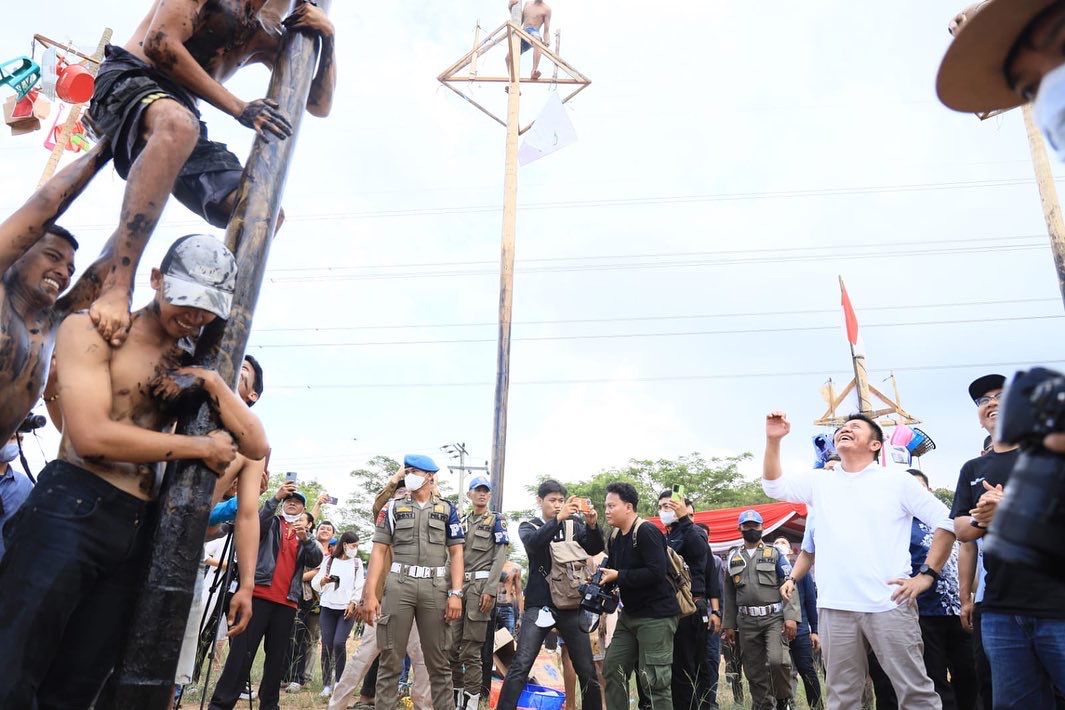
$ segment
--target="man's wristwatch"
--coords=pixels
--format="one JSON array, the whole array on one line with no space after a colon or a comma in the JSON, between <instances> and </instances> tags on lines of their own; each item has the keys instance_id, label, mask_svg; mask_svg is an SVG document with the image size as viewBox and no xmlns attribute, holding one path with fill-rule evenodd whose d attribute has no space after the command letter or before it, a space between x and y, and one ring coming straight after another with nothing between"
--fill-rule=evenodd
<instances>
[{"instance_id":1,"label":"man's wristwatch","mask_svg":"<svg viewBox=\"0 0 1065 710\"><path fill-rule=\"evenodd\" d=\"M721 612L722 611L714 609L716 610L711 610L711 615L721 618Z\"/></svg>"},{"instance_id":2,"label":"man's wristwatch","mask_svg":"<svg viewBox=\"0 0 1065 710\"><path fill-rule=\"evenodd\" d=\"M464 593L462 589L456 590L448 590L448 598L455 597L462 598L464 597Z\"/></svg>"},{"instance_id":3,"label":"man's wristwatch","mask_svg":"<svg viewBox=\"0 0 1065 710\"><path fill-rule=\"evenodd\" d=\"M935 570L930 567L926 564L923 564L919 567L918 574L922 574L930 576L934 581L938 581L940 578L940 574Z\"/></svg>"}]
</instances>

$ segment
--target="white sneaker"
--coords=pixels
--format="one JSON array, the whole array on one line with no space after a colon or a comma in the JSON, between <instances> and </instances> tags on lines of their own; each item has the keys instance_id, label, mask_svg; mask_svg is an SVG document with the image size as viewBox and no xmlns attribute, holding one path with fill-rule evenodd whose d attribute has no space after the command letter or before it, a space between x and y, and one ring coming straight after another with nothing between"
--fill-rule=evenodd
<instances>
[{"instance_id":1,"label":"white sneaker","mask_svg":"<svg viewBox=\"0 0 1065 710\"><path fill-rule=\"evenodd\" d=\"M332 686L324 686L322 691L319 696L321 698L329 698L332 693Z\"/></svg>"},{"instance_id":2,"label":"white sneaker","mask_svg":"<svg viewBox=\"0 0 1065 710\"><path fill-rule=\"evenodd\" d=\"M301 689L302 686L296 682L290 682L285 688L285 692L290 693L298 693Z\"/></svg>"},{"instance_id":3,"label":"white sneaker","mask_svg":"<svg viewBox=\"0 0 1065 710\"><path fill-rule=\"evenodd\" d=\"M241 700L253 700L257 699L257 691L253 690L249 692L245 691L241 692L239 698Z\"/></svg>"}]
</instances>

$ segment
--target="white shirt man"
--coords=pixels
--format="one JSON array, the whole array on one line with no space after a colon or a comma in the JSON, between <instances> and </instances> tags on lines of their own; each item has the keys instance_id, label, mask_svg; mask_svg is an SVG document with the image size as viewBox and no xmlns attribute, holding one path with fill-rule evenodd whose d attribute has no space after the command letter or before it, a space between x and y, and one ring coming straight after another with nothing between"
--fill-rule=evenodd
<instances>
[{"instance_id":1,"label":"white shirt man","mask_svg":"<svg viewBox=\"0 0 1065 710\"><path fill-rule=\"evenodd\" d=\"M767 418L763 487L767 495L781 500L812 505L818 513L814 535L818 561L818 602L821 640L826 652L827 709L848 710L858 706L867 672L866 647L870 645L896 689L900 708L940 710L941 703L926 673L921 651L921 634L914 602L917 596L933 585L955 542L948 508L907 473L883 468L877 461L884 439L881 429L870 419L855 414L833 435L842 462L834 469L782 475L780 460L780 441L791 429L784 412L772 412ZM915 517L936 529L931 550L920 573L911 578L910 536L912 521Z\"/></svg>"}]
</instances>

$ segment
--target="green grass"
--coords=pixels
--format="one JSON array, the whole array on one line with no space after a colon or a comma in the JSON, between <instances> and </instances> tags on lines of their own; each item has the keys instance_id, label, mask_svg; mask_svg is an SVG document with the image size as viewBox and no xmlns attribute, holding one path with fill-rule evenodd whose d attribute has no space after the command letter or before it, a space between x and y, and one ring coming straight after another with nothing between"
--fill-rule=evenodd
<instances>
[{"instance_id":1,"label":"green grass","mask_svg":"<svg viewBox=\"0 0 1065 710\"><path fill-rule=\"evenodd\" d=\"M316 648L308 662L308 673L312 680L297 693L281 692L280 705L281 710L307 710L325 708L328 700L318 697L322 689L319 655ZM726 686L722 672L718 698L720 710L745 710L750 707L750 692L748 684L744 680L745 703L733 703L731 688ZM261 645L252 667L252 687L257 690L261 679L264 659L264 652ZM182 708L188 710L198 710L203 689L201 683L190 695L188 691L182 702ZM207 690L209 703L214 684L220 674L228 649L228 645L216 661L211 672L211 682ZM799 682L795 710L809 708L801 682ZM348 647L349 659L358 644L357 640L349 638ZM636 692L633 686L630 708L636 708ZM245 703L237 703L236 710L248 707ZM409 707L401 703L396 708L405 710ZM252 705L255 709L259 706L257 699ZM822 689L824 692L824 682L822 677ZM482 708L488 708L483 701Z\"/></svg>"}]
</instances>

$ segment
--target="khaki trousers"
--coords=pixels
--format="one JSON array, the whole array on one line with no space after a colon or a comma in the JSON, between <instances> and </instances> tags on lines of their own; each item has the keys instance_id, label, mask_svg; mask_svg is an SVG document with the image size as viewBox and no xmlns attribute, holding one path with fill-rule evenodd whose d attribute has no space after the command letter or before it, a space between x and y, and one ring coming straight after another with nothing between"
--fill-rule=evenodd
<instances>
[{"instance_id":1,"label":"khaki trousers","mask_svg":"<svg viewBox=\"0 0 1065 710\"><path fill-rule=\"evenodd\" d=\"M868 671L867 651L871 648L891 682L898 699L898 707L907 710L942 710L941 702L927 673L923 658L923 645L917 610L908 604L883 612L856 612L819 608L819 629L826 669L827 710L850 710L861 707L862 693Z\"/></svg>"},{"instance_id":2,"label":"khaki trousers","mask_svg":"<svg viewBox=\"0 0 1065 710\"><path fill-rule=\"evenodd\" d=\"M754 710L774 710L777 700L789 699L791 693L790 674L791 662L788 645L782 635L784 619L782 612L763 617L756 617L740 614L737 619L739 640L742 651L742 666L749 683Z\"/></svg>"},{"instance_id":3,"label":"khaki trousers","mask_svg":"<svg viewBox=\"0 0 1065 710\"><path fill-rule=\"evenodd\" d=\"M367 624L360 638L359 646L346 666L340 679L334 687L328 706L328 710L346 710L352 698L360 689L367 671L379 653L375 626ZM429 676L425 666L417 628L412 628L407 647L407 654L411 657L413 678L411 693L412 702L415 710L432 710Z\"/></svg>"},{"instance_id":4,"label":"khaki trousers","mask_svg":"<svg viewBox=\"0 0 1065 710\"><path fill-rule=\"evenodd\" d=\"M431 686L434 710L454 710L455 702L452 692L452 676L448 656L450 645L450 626L444 620L447 603L448 579L441 577L418 579L391 573L387 578L381 615L377 621L377 640L380 651L380 661L376 694L376 707L392 709L398 703L398 681L401 675L408 639L415 625L420 635L422 651Z\"/></svg>"}]
</instances>

